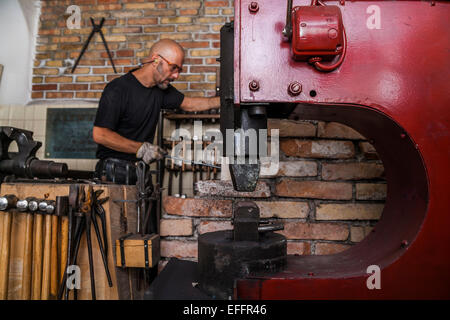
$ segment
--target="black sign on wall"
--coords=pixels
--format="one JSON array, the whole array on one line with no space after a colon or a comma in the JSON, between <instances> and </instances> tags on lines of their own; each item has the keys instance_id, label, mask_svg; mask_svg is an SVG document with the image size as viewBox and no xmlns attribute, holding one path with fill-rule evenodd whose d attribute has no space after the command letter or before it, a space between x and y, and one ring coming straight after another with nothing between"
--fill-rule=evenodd
<instances>
[{"instance_id":1,"label":"black sign on wall","mask_svg":"<svg viewBox=\"0 0 450 320\"><path fill-rule=\"evenodd\" d=\"M95 155L97 148L97 144L93 141L92 134L93 124L97 109L95 108L47 108L45 152L45 158L82 159L95 159Z\"/></svg>"}]
</instances>

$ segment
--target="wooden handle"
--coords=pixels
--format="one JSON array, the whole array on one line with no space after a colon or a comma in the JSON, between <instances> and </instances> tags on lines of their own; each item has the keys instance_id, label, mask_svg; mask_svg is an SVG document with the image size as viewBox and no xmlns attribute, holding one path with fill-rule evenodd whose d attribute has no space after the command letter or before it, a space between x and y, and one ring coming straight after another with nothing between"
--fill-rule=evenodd
<instances>
[{"instance_id":1,"label":"wooden handle","mask_svg":"<svg viewBox=\"0 0 450 320\"><path fill-rule=\"evenodd\" d=\"M51 240L52 232L52 216L46 214L45 219L44 247L43 258L42 277L41 300L48 300L50 293L50 284L51 262L51 246L52 238Z\"/></svg>"},{"instance_id":2,"label":"wooden handle","mask_svg":"<svg viewBox=\"0 0 450 320\"><path fill-rule=\"evenodd\" d=\"M36 214L35 217L34 231L33 242L33 259L32 282L32 300L40 300L41 291L42 271L42 249L43 251L42 245L43 241L42 237L43 217L41 214Z\"/></svg>"},{"instance_id":3,"label":"wooden handle","mask_svg":"<svg viewBox=\"0 0 450 320\"><path fill-rule=\"evenodd\" d=\"M58 282L60 282L63 278L66 267L67 256L68 252L68 243L69 225L69 221L67 216L63 216L62 218L61 225L61 242L60 263L60 277Z\"/></svg>"},{"instance_id":4,"label":"wooden handle","mask_svg":"<svg viewBox=\"0 0 450 320\"><path fill-rule=\"evenodd\" d=\"M25 238L24 247L23 268L22 287L22 291L21 298L24 300L30 300L31 296L31 283L32 261L33 237L33 214L28 214L27 212L26 217L26 221Z\"/></svg>"},{"instance_id":5,"label":"wooden handle","mask_svg":"<svg viewBox=\"0 0 450 320\"><path fill-rule=\"evenodd\" d=\"M3 220L2 241L2 245L0 259L0 300L6 300L8 293L8 286L9 266L10 248L11 226L12 218L10 212L3 212Z\"/></svg>"},{"instance_id":6,"label":"wooden handle","mask_svg":"<svg viewBox=\"0 0 450 320\"><path fill-rule=\"evenodd\" d=\"M51 267L50 274L51 272L50 287L50 294L52 298L56 298L58 289L58 280L59 275L58 256L58 216L54 215L53 214L51 223L52 227L51 232Z\"/></svg>"}]
</instances>

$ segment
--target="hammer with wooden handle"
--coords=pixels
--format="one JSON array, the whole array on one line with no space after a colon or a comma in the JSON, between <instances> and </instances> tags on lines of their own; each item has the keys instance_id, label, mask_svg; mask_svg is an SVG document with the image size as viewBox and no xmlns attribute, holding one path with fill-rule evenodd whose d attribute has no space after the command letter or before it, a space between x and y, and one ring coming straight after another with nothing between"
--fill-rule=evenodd
<instances>
[{"instance_id":1,"label":"hammer with wooden handle","mask_svg":"<svg viewBox=\"0 0 450 320\"><path fill-rule=\"evenodd\" d=\"M69 202L69 196L56 196L55 215L60 218L61 233L60 234L60 251L56 258L59 259L60 264L59 269L59 274L56 273L58 268L53 266L56 261L54 260L55 258L52 253L52 259L51 294L57 298L59 286L59 284L64 275L64 272L66 267L68 251L69 231L69 222L68 218ZM56 287L54 288L55 282L56 280ZM53 250L53 244L52 247Z\"/></svg>"},{"instance_id":2,"label":"hammer with wooden handle","mask_svg":"<svg viewBox=\"0 0 450 320\"><path fill-rule=\"evenodd\" d=\"M41 296L41 300L48 300L50 296L50 285L51 263L51 253L52 231L52 214L54 210L54 205L48 200L44 200L39 203L39 209L43 212L45 216L44 221L45 221L44 232L44 249L43 254L42 277Z\"/></svg>"},{"instance_id":3,"label":"hammer with wooden handle","mask_svg":"<svg viewBox=\"0 0 450 320\"><path fill-rule=\"evenodd\" d=\"M38 207L38 204L35 198L30 197L26 198L17 202L17 209L21 212L26 212L26 223L25 232L24 251L22 273L22 286L21 299L26 300L30 300L31 296L31 284L32 262L33 236L34 214Z\"/></svg>"},{"instance_id":4,"label":"hammer with wooden handle","mask_svg":"<svg viewBox=\"0 0 450 320\"><path fill-rule=\"evenodd\" d=\"M15 208L18 200L15 195L6 195L0 198L0 211L2 211L3 220L2 241L2 245L0 259L0 300L6 300L8 293L9 262L10 256L11 232L12 220L12 216L10 210L11 208Z\"/></svg>"},{"instance_id":5,"label":"hammer with wooden handle","mask_svg":"<svg viewBox=\"0 0 450 320\"><path fill-rule=\"evenodd\" d=\"M43 261L43 222L46 206L42 205L42 200L37 200L38 206L36 211L35 218L33 238L33 251L32 274L32 291L31 300L40 300L41 298L42 277Z\"/></svg>"}]
</instances>

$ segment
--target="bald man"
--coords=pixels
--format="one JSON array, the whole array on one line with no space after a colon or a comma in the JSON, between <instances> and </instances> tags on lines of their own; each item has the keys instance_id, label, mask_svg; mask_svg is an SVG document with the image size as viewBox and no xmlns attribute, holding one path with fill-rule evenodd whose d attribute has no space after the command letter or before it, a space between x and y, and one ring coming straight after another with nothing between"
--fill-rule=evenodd
<instances>
[{"instance_id":1,"label":"bald man","mask_svg":"<svg viewBox=\"0 0 450 320\"><path fill-rule=\"evenodd\" d=\"M204 111L220 107L220 97L204 98L194 98L186 97L169 83L178 78L181 72L184 58L184 49L173 40L163 39L154 44L151 48L149 57L142 62L139 68L134 69L122 76L111 81L105 88L102 94L93 127L93 139L98 145L96 157L100 159L96 167L97 174L107 180L125 184L135 184L135 170L134 163L140 158L147 164L154 160L162 159L165 151L152 144L161 109L170 109L175 110L179 108L189 112Z\"/></svg>"}]
</instances>

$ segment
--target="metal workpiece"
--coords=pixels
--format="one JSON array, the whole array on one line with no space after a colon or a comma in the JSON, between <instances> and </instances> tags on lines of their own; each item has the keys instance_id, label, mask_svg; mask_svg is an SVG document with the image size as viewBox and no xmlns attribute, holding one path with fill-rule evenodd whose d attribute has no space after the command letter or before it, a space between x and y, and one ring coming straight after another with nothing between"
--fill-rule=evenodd
<instances>
[{"instance_id":1,"label":"metal workpiece","mask_svg":"<svg viewBox=\"0 0 450 320\"><path fill-rule=\"evenodd\" d=\"M234 213L233 224L234 228L233 233L233 239L236 241L258 241L259 237L258 231L259 221L260 223L259 209L255 203L250 201L242 201L237 203Z\"/></svg>"}]
</instances>

